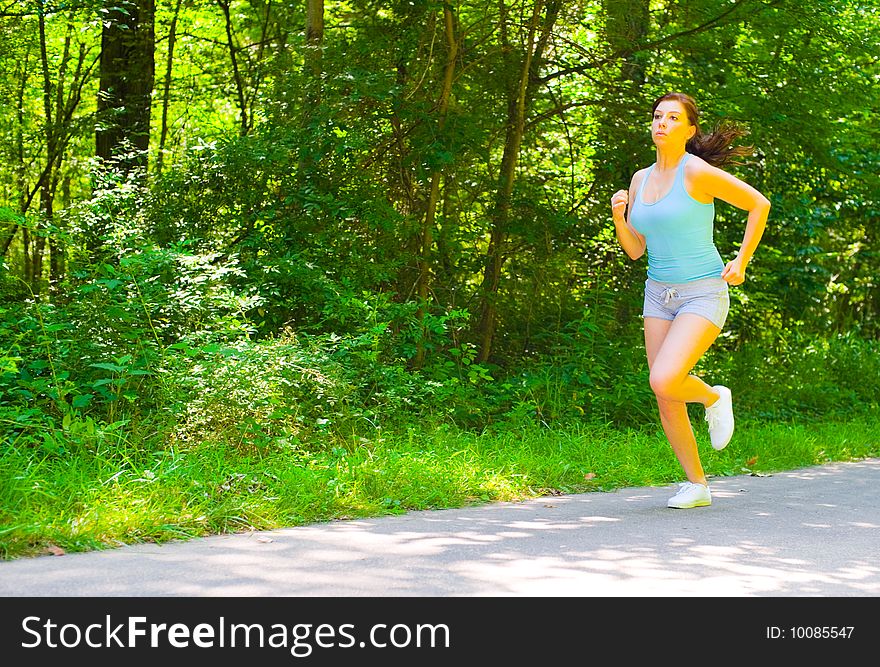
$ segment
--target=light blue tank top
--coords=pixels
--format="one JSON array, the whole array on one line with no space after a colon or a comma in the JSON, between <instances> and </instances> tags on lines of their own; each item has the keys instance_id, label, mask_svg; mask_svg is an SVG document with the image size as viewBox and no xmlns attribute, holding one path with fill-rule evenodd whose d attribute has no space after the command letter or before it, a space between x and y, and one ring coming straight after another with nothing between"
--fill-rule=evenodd
<instances>
[{"instance_id":1,"label":"light blue tank top","mask_svg":"<svg viewBox=\"0 0 880 667\"><path fill-rule=\"evenodd\" d=\"M648 277L657 281L673 283L682 283L710 277L720 277L724 264L713 241L714 203L700 203L687 193L684 183L684 165L693 156L686 152L678 164L673 185L669 193L653 204L647 204L641 199L644 186L654 168L653 164L643 179L631 208L629 222L646 239L648 259Z\"/></svg>"}]
</instances>

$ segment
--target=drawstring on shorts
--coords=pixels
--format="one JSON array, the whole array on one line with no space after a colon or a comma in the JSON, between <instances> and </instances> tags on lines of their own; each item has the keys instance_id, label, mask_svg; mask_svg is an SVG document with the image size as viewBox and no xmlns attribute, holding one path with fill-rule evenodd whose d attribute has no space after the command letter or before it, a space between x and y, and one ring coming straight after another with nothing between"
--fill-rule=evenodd
<instances>
[{"instance_id":1,"label":"drawstring on shorts","mask_svg":"<svg viewBox=\"0 0 880 667\"><path fill-rule=\"evenodd\" d=\"M663 306L667 305L671 299L679 296L677 289L669 287L664 289L664 293Z\"/></svg>"}]
</instances>

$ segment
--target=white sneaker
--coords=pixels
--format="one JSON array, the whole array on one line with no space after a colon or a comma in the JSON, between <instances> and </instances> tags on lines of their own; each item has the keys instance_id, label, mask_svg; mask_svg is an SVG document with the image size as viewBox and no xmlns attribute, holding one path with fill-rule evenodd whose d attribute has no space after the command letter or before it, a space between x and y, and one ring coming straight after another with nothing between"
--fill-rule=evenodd
<instances>
[{"instance_id":1,"label":"white sneaker","mask_svg":"<svg viewBox=\"0 0 880 667\"><path fill-rule=\"evenodd\" d=\"M712 388L719 392L720 398L713 404L706 408L705 419L707 421L711 444L714 449L721 450L725 448L731 439L734 429L734 419L732 407L732 395L729 389L721 385L717 385Z\"/></svg>"},{"instance_id":2,"label":"white sneaker","mask_svg":"<svg viewBox=\"0 0 880 667\"><path fill-rule=\"evenodd\" d=\"M684 509L711 505L711 494L707 485L689 482L684 482L679 485L680 489L677 494L670 498L667 504L670 508Z\"/></svg>"}]
</instances>

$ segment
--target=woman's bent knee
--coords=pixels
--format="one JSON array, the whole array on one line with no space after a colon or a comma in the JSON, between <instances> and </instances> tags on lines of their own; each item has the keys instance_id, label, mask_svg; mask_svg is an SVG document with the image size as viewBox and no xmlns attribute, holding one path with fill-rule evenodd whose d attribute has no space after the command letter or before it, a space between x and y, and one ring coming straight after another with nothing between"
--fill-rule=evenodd
<instances>
[{"instance_id":1,"label":"woman's bent knee","mask_svg":"<svg viewBox=\"0 0 880 667\"><path fill-rule=\"evenodd\" d=\"M681 375L661 371L653 368L649 377L649 381L651 388L659 399L669 399L674 400L675 390L680 386L684 379Z\"/></svg>"}]
</instances>

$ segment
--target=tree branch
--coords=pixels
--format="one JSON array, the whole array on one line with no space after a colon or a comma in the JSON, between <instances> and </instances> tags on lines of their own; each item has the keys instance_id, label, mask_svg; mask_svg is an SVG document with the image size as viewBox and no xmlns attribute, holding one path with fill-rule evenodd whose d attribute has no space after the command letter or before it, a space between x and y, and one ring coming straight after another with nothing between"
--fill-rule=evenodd
<instances>
[{"instance_id":1,"label":"tree branch","mask_svg":"<svg viewBox=\"0 0 880 667\"><path fill-rule=\"evenodd\" d=\"M638 52L654 49L679 39L700 33L722 24L727 17L745 5L750 4L754 0L738 0L735 4L719 15L694 28L669 35L660 39L615 52L611 56L584 64L563 69L540 78L539 82L544 83L563 76L601 67Z\"/></svg>"}]
</instances>

